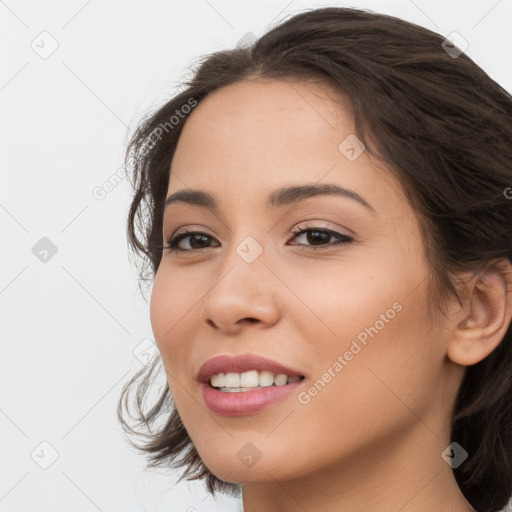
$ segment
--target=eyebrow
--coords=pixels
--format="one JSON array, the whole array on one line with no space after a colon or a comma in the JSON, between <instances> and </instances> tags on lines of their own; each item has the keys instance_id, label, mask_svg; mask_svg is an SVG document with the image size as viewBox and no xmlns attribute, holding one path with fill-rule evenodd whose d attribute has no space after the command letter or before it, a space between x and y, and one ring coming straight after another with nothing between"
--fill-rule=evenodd
<instances>
[{"instance_id":1,"label":"eyebrow","mask_svg":"<svg viewBox=\"0 0 512 512\"><path fill-rule=\"evenodd\" d=\"M267 199L267 207L275 208L297 203L305 200L311 197L322 195L328 195L346 198L356 201L375 214L375 209L362 197L357 192L340 186L335 184L314 184L310 185L304 185L283 187L272 192ZM178 191L168 196L165 202L165 208L172 204L179 203L183 203L206 208L217 213L219 209L218 204L214 196L204 191L187 188Z\"/></svg>"}]
</instances>

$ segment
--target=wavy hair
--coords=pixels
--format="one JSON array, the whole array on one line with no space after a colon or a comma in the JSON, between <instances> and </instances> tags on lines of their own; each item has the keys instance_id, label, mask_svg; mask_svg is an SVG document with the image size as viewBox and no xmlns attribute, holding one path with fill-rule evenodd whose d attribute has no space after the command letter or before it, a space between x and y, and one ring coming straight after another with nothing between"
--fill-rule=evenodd
<instances>
[{"instance_id":1,"label":"wavy hair","mask_svg":"<svg viewBox=\"0 0 512 512\"><path fill-rule=\"evenodd\" d=\"M496 261L512 257L512 96L490 77L471 59L446 42L443 36L415 24L387 15L359 9L330 7L304 11L290 17L262 35L251 45L217 52L203 57L182 90L140 122L126 146L126 163L134 192L127 223L129 246L138 264L141 281L153 280L161 259L163 211L169 180L170 167L183 126L196 105L214 91L232 83L255 78L317 80L331 84L352 106L356 132L370 154L384 163L399 180L419 218L426 255L431 266L431 280L435 309L443 314L443 299L453 293L462 306L456 284L457 272L470 270L476 273ZM496 512L506 505L512 491L512 335L510 326L498 347L482 361L467 368L453 408L451 439L461 444L471 456L453 472L463 495L477 510ZM148 454L148 465L182 468L181 478L204 480L209 492L240 492L239 486L216 478L202 462L173 404L168 385L162 387L158 401L145 408L161 359L157 357L124 385L118 407L118 417L127 437L143 437L143 444L129 443Z\"/></svg>"}]
</instances>

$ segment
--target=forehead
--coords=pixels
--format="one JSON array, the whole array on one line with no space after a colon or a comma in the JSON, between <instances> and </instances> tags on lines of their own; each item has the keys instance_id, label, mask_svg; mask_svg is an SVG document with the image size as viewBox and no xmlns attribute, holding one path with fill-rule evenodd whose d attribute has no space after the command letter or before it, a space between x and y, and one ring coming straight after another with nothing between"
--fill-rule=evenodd
<instances>
[{"instance_id":1,"label":"forehead","mask_svg":"<svg viewBox=\"0 0 512 512\"><path fill-rule=\"evenodd\" d=\"M309 82L288 79L284 80L256 79L238 82L214 91L201 102L186 121L172 162L168 193L187 187L208 189L218 195L229 196L232 201L244 203L249 197L265 197L273 190L284 185L330 182L355 189L379 209L389 209L388 204L393 197L396 205L405 200L400 184L385 168L365 151L353 160L354 152L346 153L346 147L352 145L359 154L351 107L348 99L324 82Z\"/></svg>"},{"instance_id":2,"label":"forehead","mask_svg":"<svg viewBox=\"0 0 512 512\"><path fill-rule=\"evenodd\" d=\"M244 149L265 147L269 150L291 147L295 149L298 142L305 144L304 150L316 146L320 139L324 139L326 146L339 138L339 132L352 133L354 130L349 102L325 83L312 83L296 80L252 79L234 83L210 93L198 106L187 121L182 136L183 140L191 135L203 138L207 144L210 141L229 146L231 140L244 141Z\"/></svg>"}]
</instances>

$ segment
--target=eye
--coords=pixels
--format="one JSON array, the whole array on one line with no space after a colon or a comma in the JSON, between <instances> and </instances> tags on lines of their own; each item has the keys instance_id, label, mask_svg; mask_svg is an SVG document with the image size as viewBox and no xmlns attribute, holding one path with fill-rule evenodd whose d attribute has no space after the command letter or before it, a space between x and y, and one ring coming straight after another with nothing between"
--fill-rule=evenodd
<instances>
[{"instance_id":1,"label":"eye","mask_svg":"<svg viewBox=\"0 0 512 512\"><path fill-rule=\"evenodd\" d=\"M301 229L292 230L292 234L295 234L294 238L299 238L305 234L305 241L313 245L305 246L314 250L321 249L327 249L336 245L344 245L353 242L353 238L335 231L321 227L307 226ZM328 240L333 237L337 240L336 241L328 244ZM303 244L290 244L293 245L305 245Z\"/></svg>"},{"instance_id":2,"label":"eye","mask_svg":"<svg viewBox=\"0 0 512 512\"><path fill-rule=\"evenodd\" d=\"M305 238L306 242L312 245L298 244L290 244L295 245L308 247L314 250L321 249L327 249L331 246L348 244L352 242L353 238L335 231L321 227L307 227L291 231L295 238L299 238L300 236L307 235ZM209 244L214 238L204 232L198 231L192 231L188 230L173 236L163 248L171 252L194 252L209 248ZM337 240L329 244L328 240L333 237Z\"/></svg>"},{"instance_id":3,"label":"eye","mask_svg":"<svg viewBox=\"0 0 512 512\"><path fill-rule=\"evenodd\" d=\"M167 249L171 252L190 252L203 249L208 247L208 240L213 240L213 238L205 233L200 231L186 231L172 237L164 247L164 249ZM189 248L180 246L181 242L190 237L188 243L190 246Z\"/></svg>"}]
</instances>

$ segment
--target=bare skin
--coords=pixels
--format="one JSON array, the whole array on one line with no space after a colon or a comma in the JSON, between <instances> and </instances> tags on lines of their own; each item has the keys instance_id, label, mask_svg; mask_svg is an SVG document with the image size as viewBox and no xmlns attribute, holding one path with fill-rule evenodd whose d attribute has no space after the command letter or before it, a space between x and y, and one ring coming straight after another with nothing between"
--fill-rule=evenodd
<instances>
[{"instance_id":1,"label":"bare skin","mask_svg":"<svg viewBox=\"0 0 512 512\"><path fill-rule=\"evenodd\" d=\"M223 480L243 484L243 511L402 512L473 511L454 480L452 467L440 456L450 443L449 426L455 398L466 368L486 357L501 342L511 318L510 265L480 278L466 276L467 299L462 310L454 298L443 324L428 315L430 265L426 260L417 217L396 178L365 151L352 161L337 146L355 131L350 111L332 100L335 93L326 86L295 81L255 80L229 85L211 94L195 109L184 128L172 165L167 195L188 188L205 190L217 199L219 211L177 202L166 209L162 233L165 241L189 229L206 234L206 243L192 245L190 236L179 241L180 252L165 251L155 279L151 302L151 321L176 406L197 451L210 471ZM259 413L229 418L209 411L195 376L202 363L217 355L259 354L301 370L306 377L296 392ZM330 183L356 191L373 209L345 196L318 195L293 204L273 208L266 205L267 195L282 186ZM263 252L250 264L235 249L249 236L256 240ZM250 442L262 457L249 468L237 453ZM336 236L318 238L317 229L326 229L352 238L350 243L335 245ZM375 328L357 353L352 342L368 328ZM316 237L290 232L308 227ZM314 385L320 378L326 384L314 393Z\"/></svg>"}]
</instances>

